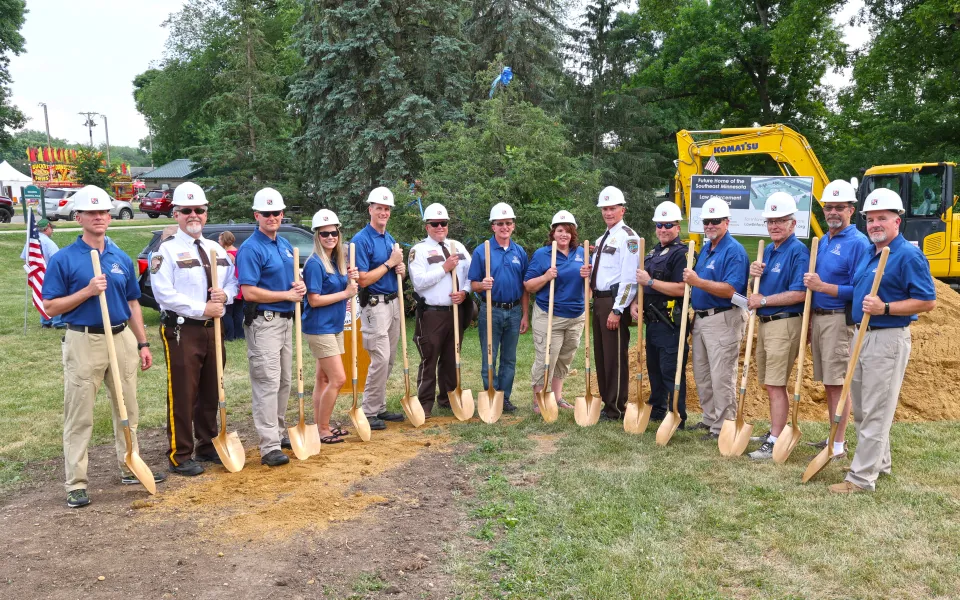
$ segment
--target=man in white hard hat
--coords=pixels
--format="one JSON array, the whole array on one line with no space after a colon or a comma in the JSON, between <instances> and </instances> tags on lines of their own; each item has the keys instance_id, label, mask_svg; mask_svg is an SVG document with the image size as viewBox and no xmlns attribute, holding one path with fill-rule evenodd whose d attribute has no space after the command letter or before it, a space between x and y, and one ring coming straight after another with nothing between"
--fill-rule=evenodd
<instances>
[{"instance_id":1,"label":"man in white hard hat","mask_svg":"<svg viewBox=\"0 0 960 600\"><path fill-rule=\"evenodd\" d=\"M464 302L470 288L468 278L471 257L465 247L458 242L447 238L449 219L446 208L435 202L426 208L423 216L427 237L412 248L409 254L409 271L417 302L414 342L421 356L418 372L418 397L426 415L430 415L435 402L449 407L447 393L456 388L456 369L453 328L453 310L459 310L461 336L469 322L469 309L463 311L471 302ZM453 285L451 272L455 270L457 277L458 292L452 293Z\"/></svg>"},{"instance_id":2,"label":"man in white hard hat","mask_svg":"<svg viewBox=\"0 0 960 600\"><path fill-rule=\"evenodd\" d=\"M649 417L653 421L661 421L672 408L668 399L672 397L677 361L682 360L680 388L677 403L681 420L679 428L684 429L687 416L685 399L686 395L686 365L688 357L688 348L685 343L682 357L678 356L680 341L680 323L684 291L683 272L686 265L687 247L680 239L680 230L682 215L679 207L675 202L666 201L656 207L653 218L656 228L657 243L646 256L644 268L636 271L637 284L643 288L643 320L646 326L646 363L651 392L647 403L653 406ZM638 318L639 308L636 299L631 306L631 313L634 319Z\"/></svg>"},{"instance_id":3,"label":"man in white hard hat","mask_svg":"<svg viewBox=\"0 0 960 600\"><path fill-rule=\"evenodd\" d=\"M94 403L101 383L106 383L112 409L116 451L123 484L137 484L137 479L123 461L127 450L124 432L116 407L116 399L121 392L132 437L133 451L138 453L137 426L138 422L137 369L146 370L152 365L152 357L146 335L139 300L141 293L134 264L124 252L105 235L110 222L111 199L105 191L95 186L84 186L73 196L75 217L83 232L75 241L52 256L46 272L43 288L44 311L52 317L62 315L67 327L63 342L64 388L64 433L63 437L67 507L78 508L91 503L87 494L87 449L93 430ZM110 327L113 333L121 390L115 390L104 327ZM111 323L104 323L99 300L100 292L105 292ZM91 255L92 250L98 250L102 274L95 277ZM166 479L162 472L154 472L157 483Z\"/></svg>"},{"instance_id":4,"label":"man in white hard hat","mask_svg":"<svg viewBox=\"0 0 960 600\"><path fill-rule=\"evenodd\" d=\"M362 408L372 430L386 429L386 421L404 421L403 412L387 412L386 383L394 365L401 328L405 322L397 300L399 291L396 274L405 275L406 271L402 252L398 249L396 241L386 230L394 203L393 193L387 187L378 187L369 193L367 200L370 223L352 238L356 253L356 265L359 272L361 289L359 296L361 328L363 333L363 346L371 357L363 392Z\"/></svg>"},{"instance_id":5,"label":"man in white hard hat","mask_svg":"<svg viewBox=\"0 0 960 600\"><path fill-rule=\"evenodd\" d=\"M703 413L701 422L692 429L704 431L703 440L716 440L725 419L736 418L736 380L741 340L744 330L746 313L731 303L734 293L745 294L749 259L743 246L729 234L730 205L720 197L713 197L703 203L700 214L706 239L694 269L683 269L683 280L692 286L690 304L695 313L691 343L694 376Z\"/></svg>"},{"instance_id":6,"label":"man in white hard hat","mask_svg":"<svg viewBox=\"0 0 960 600\"><path fill-rule=\"evenodd\" d=\"M786 424L789 407L786 385L799 353L801 327L806 288L803 283L804 274L809 270L809 250L795 235L797 207L794 198L785 192L774 192L765 200L765 208L762 214L772 243L765 247L762 261L754 261L749 268L751 276L760 278L759 293L748 296L748 308L757 311L759 326L757 337L756 362L758 379L767 391L770 406L771 430L764 436L757 436L762 445L748 455L755 460L772 459L773 446Z\"/></svg>"},{"instance_id":7,"label":"man in white hard hat","mask_svg":"<svg viewBox=\"0 0 960 600\"><path fill-rule=\"evenodd\" d=\"M857 202L855 187L845 180L834 180L825 187L821 197L824 214L829 230L819 241L816 272L804 274L804 285L813 291L810 335L814 380L824 383L830 418L835 414L847 368L853 336L852 315L853 277L857 266L865 254L873 252L868 238L851 223ZM840 421L833 450L833 457L838 458L845 456L845 430L851 410L849 404ZM808 443L819 448L826 447L827 440Z\"/></svg>"},{"instance_id":8,"label":"man in white hard hat","mask_svg":"<svg viewBox=\"0 0 960 600\"><path fill-rule=\"evenodd\" d=\"M872 315L863 339L851 384L850 391L857 434L857 445L850 469L844 482L829 486L830 491L836 493L874 491L879 474L890 474L892 466L889 436L911 348L910 324L918 319L918 313L932 311L936 305L935 289L928 262L922 251L910 243L899 233L904 206L900 197L895 191L879 188L867 195L863 207L868 237L874 246L860 262L854 277L852 317L859 324L866 313ZM869 295L883 247L890 247L889 255L877 294Z\"/></svg>"},{"instance_id":9,"label":"man in white hard hat","mask_svg":"<svg viewBox=\"0 0 960 600\"><path fill-rule=\"evenodd\" d=\"M597 205L601 210L607 230L597 242L593 259L590 283L593 290L593 328L596 338L594 349L598 387L604 406L601 418L608 420L622 420L629 391L629 367L628 352L630 341L629 322L629 308L637 291L636 272L639 265L639 236L623 222L626 202L622 192L617 187L609 186L600 191ZM628 313L627 318L623 318L624 311Z\"/></svg>"},{"instance_id":10,"label":"man in white hard hat","mask_svg":"<svg viewBox=\"0 0 960 600\"><path fill-rule=\"evenodd\" d=\"M490 221L493 235L490 239L491 277L487 278L484 245L479 245L473 252L468 277L472 285L472 291L479 294L482 303L486 303L486 291L491 289L492 301L492 331L493 361L496 378L494 389L503 392L504 400L503 411L512 412L517 409L510 400L516 369L516 350L520 335L526 333L529 324L528 319L529 296L524 291L523 280L528 264L527 252L511 238L516 226L513 208L503 202L493 205L490 214ZM480 341L482 366L481 372L484 388L488 388L489 367L487 363L487 314L486 307L481 305L478 327Z\"/></svg>"},{"instance_id":11,"label":"man in white hard hat","mask_svg":"<svg viewBox=\"0 0 960 600\"><path fill-rule=\"evenodd\" d=\"M273 188L264 188L255 195L253 208L258 227L240 248L237 257L240 284L245 302L244 332L247 341L254 424L260 440L261 463L273 467L287 464L290 458L281 449L291 447L286 435L285 414L291 386L294 304L301 301L306 292L306 285L301 281L294 282L294 267L292 245L278 234L285 206L282 196Z\"/></svg>"},{"instance_id":12,"label":"man in white hard hat","mask_svg":"<svg viewBox=\"0 0 960 600\"><path fill-rule=\"evenodd\" d=\"M176 186L172 200L174 217L179 225L176 234L162 242L150 261L151 287L161 311L160 333L167 365L167 415L168 457L171 471L188 477L203 473L202 462L222 464L212 443L218 432L217 424L219 389L217 374L214 320L224 315L225 305L233 302L238 290L234 266L227 252L217 243L202 237L203 229L208 217L208 202L202 189L196 183L186 182ZM216 251L217 279L213 280L210 250Z\"/></svg>"}]
</instances>

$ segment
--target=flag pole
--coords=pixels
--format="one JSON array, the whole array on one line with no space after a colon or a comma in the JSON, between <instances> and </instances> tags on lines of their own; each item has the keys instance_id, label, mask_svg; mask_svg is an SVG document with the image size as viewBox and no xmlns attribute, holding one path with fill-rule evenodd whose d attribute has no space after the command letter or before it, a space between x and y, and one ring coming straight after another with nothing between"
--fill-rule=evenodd
<instances>
[{"instance_id":1,"label":"flag pole","mask_svg":"<svg viewBox=\"0 0 960 600\"><path fill-rule=\"evenodd\" d=\"M25 290L24 313L23 335L27 336L28 311L30 300L29 268L28 269L29 257L30 222L32 215L32 209L31 209L25 220L26 228L26 247L28 248L24 266L25 277Z\"/></svg>"}]
</instances>

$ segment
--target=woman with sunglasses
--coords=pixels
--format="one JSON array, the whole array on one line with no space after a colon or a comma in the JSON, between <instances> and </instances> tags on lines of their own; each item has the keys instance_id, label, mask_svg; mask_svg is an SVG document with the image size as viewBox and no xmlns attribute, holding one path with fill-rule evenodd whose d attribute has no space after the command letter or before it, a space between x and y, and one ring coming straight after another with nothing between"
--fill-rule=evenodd
<instances>
[{"instance_id":1,"label":"woman with sunglasses","mask_svg":"<svg viewBox=\"0 0 960 600\"><path fill-rule=\"evenodd\" d=\"M552 374L550 385L560 408L573 409L572 405L562 398L563 383L580 342L584 324L584 278L589 276L590 271L585 266L583 248L578 245L577 224L572 214L567 211L559 211L553 218L550 232L544 246L536 250L525 273L524 284L526 292L537 294L533 314L533 336L536 355L531 372L534 395L542 390L544 383L544 364L547 335L550 335L550 366ZM555 279L554 306L554 315L551 331L547 330L549 302L549 282ZM552 244L557 241L557 260L556 267L551 268ZM539 408L534 401L533 410L539 415Z\"/></svg>"},{"instance_id":2,"label":"woman with sunglasses","mask_svg":"<svg viewBox=\"0 0 960 600\"><path fill-rule=\"evenodd\" d=\"M637 284L643 288L643 320L646 326L646 364L651 390L647 403L652 406L650 420L661 421L672 407L668 405L668 398L675 377L678 355L682 298L684 294L683 271L686 265L687 248L680 239L681 210L675 202L666 201L657 206L652 219L656 226L657 243L645 257L645 267L636 271ZM685 370L688 357L688 348L685 344L682 360L683 364L678 401L678 409L681 419L680 429L684 428L687 415L685 402L686 390ZM638 317L638 303L636 298L630 308L635 321Z\"/></svg>"},{"instance_id":3,"label":"woman with sunglasses","mask_svg":"<svg viewBox=\"0 0 960 600\"><path fill-rule=\"evenodd\" d=\"M330 210L322 209L315 214L312 221L312 228L314 232L314 252L308 257L303 269L303 279L307 289L307 305L302 320L302 329L311 352L316 360L316 376L313 393L314 418L323 444L340 443L348 432L340 428L331 428L330 420L339 390L345 382L346 377L340 356L345 352L343 336L347 300L357 293L359 276L357 269L348 268L337 215Z\"/></svg>"}]
</instances>

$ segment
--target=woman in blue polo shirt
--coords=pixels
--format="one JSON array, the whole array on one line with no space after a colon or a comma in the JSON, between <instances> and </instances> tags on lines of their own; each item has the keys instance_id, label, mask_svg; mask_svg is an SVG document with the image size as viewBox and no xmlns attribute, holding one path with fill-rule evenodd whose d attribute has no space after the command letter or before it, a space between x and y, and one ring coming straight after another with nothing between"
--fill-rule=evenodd
<instances>
[{"instance_id":1,"label":"woman in blue polo shirt","mask_svg":"<svg viewBox=\"0 0 960 600\"><path fill-rule=\"evenodd\" d=\"M533 314L533 333L536 355L531 372L533 390L536 395L544 386L544 364L549 303L549 282L555 278L554 307L550 346L551 350L550 360L552 375L551 386L560 408L573 409L572 405L562 398L563 383L580 342L584 324L584 260L583 249L578 246L577 225L573 215L566 211L560 211L554 217L546 244L534 253L524 277L524 287L527 292L537 294ZM556 268L550 268L553 241L557 241L557 259ZM539 413L539 409L534 401L534 412Z\"/></svg>"},{"instance_id":2,"label":"woman in blue polo shirt","mask_svg":"<svg viewBox=\"0 0 960 600\"><path fill-rule=\"evenodd\" d=\"M347 379L340 357L344 352L343 332L346 315L347 300L357 293L359 276L357 269L348 269L337 215L330 210L322 209L315 214L312 221L312 228L314 232L314 251L304 264L303 279L307 289L307 306L302 317L302 329L311 351L316 360L316 376L313 394L314 415L322 442L326 444L342 442L347 431L339 428L331 429L330 418L340 389Z\"/></svg>"}]
</instances>

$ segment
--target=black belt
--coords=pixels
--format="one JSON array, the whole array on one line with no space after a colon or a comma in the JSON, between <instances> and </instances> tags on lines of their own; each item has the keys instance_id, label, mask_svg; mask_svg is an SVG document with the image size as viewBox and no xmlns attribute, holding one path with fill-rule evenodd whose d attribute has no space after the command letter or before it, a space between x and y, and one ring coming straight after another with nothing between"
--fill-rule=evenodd
<instances>
[{"instance_id":1,"label":"black belt","mask_svg":"<svg viewBox=\"0 0 960 600\"><path fill-rule=\"evenodd\" d=\"M721 307L713 308L701 311L695 311L696 317L703 318L734 309L732 305L727 307Z\"/></svg>"},{"instance_id":2,"label":"black belt","mask_svg":"<svg viewBox=\"0 0 960 600\"><path fill-rule=\"evenodd\" d=\"M260 316L265 316L265 313L272 313L274 317L278 317L286 319L292 319L294 315L294 312L283 312L264 310L257 310L256 314Z\"/></svg>"},{"instance_id":3,"label":"black belt","mask_svg":"<svg viewBox=\"0 0 960 600\"><path fill-rule=\"evenodd\" d=\"M506 303L493 301L491 303L492 307L501 309L505 310L509 310L521 304L521 300L519 298L518 300L511 302Z\"/></svg>"},{"instance_id":4,"label":"black belt","mask_svg":"<svg viewBox=\"0 0 960 600\"><path fill-rule=\"evenodd\" d=\"M783 319L799 317L802 315L799 313L780 313L776 314L767 316L758 316L761 323L766 323Z\"/></svg>"},{"instance_id":5,"label":"black belt","mask_svg":"<svg viewBox=\"0 0 960 600\"><path fill-rule=\"evenodd\" d=\"M419 305L423 311L435 311L448 312L452 310L452 306L436 306L424 304Z\"/></svg>"},{"instance_id":6,"label":"black belt","mask_svg":"<svg viewBox=\"0 0 960 600\"><path fill-rule=\"evenodd\" d=\"M80 332L84 332L92 334L104 334L105 332L104 327L84 326L69 324L66 326L70 330ZM127 327L127 323L125 322L118 325L112 326L111 329L113 334L117 334L121 332Z\"/></svg>"},{"instance_id":7,"label":"black belt","mask_svg":"<svg viewBox=\"0 0 960 600\"><path fill-rule=\"evenodd\" d=\"M603 291L597 290L592 293L594 298L607 298L613 296L613 291L607 290L609 291Z\"/></svg>"},{"instance_id":8,"label":"black belt","mask_svg":"<svg viewBox=\"0 0 960 600\"><path fill-rule=\"evenodd\" d=\"M813 310L814 314L819 315L844 314L845 313L845 309L828 310L824 309L814 308Z\"/></svg>"},{"instance_id":9,"label":"black belt","mask_svg":"<svg viewBox=\"0 0 960 600\"><path fill-rule=\"evenodd\" d=\"M161 319L161 323L169 327L175 327L179 325L184 325L206 327L214 327L214 320L212 319L199 320L180 316L175 313L166 313L166 317ZM182 320L182 322L178 322L178 320Z\"/></svg>"},{"instance_id":10,"label":"black belt","mask_svg":"<svg viewBox=\"0 0 960 600\"><path fill-rule=\"evenodd\" d=\"M875 326L868 325L866 328L867 331L876 331L894 329L906 329L908 326L889 327Z\"/></svg>"},{"instance_id":11,"label":"black belt","mask_svg":"<svg viewBox=\"0 0 960 600\"><path fill-rule=\"evenodd\" d=\"M398 298L398 294L397 292L389 294L380 294L370 295L368 301L367 300L369 306L375 306L381 302L386 304Z\"/></svg>"}]
</instances>

